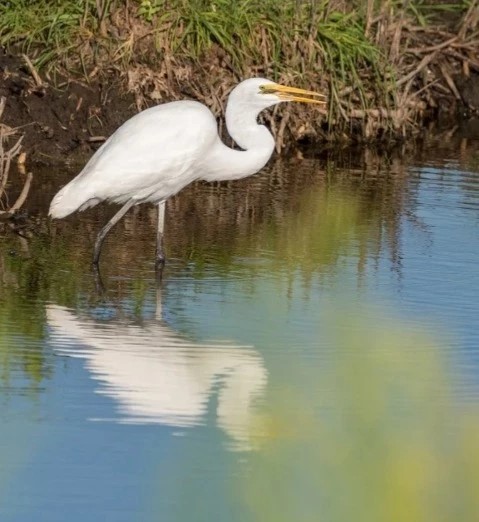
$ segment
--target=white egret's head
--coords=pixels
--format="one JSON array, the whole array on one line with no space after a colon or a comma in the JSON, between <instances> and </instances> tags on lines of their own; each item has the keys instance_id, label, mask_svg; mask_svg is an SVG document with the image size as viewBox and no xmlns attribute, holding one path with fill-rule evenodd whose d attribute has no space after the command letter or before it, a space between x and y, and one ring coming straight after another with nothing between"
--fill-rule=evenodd
<instances>
[{"instance_id":1,"label":"white egret's head","mask_svg":"<svg viewBox=\"0 0 479 522\"><path fill-rule=\"evenodd\" d=\"M262 78L252 78L243 81L234 88L230 95L230 101L241 106L254 108L260 111L266 108L285 101L295 101L307 103L326 104L326 97L324 94L297 88L280 85L270 80Z\"/></svg>"}]
</instances>

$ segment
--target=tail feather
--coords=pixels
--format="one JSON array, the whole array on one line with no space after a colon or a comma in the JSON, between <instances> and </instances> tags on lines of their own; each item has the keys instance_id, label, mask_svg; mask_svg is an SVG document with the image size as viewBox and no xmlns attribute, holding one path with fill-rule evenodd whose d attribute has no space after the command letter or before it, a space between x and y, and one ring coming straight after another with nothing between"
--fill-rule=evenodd
<instances>
[{"instance_id":1,"label":"tail feather","mask_svg":"<svg viewBox=\"0 0 479 522\"><path fill-rule=\"evenodd\" d=\"M60 190L54 197L50 205L49 214L53 219L60 219L65 217L78 210L82 211L99 203L100 199L88 194L81 186L76 183L74 179Z\"/></svg>"}]
</instances>

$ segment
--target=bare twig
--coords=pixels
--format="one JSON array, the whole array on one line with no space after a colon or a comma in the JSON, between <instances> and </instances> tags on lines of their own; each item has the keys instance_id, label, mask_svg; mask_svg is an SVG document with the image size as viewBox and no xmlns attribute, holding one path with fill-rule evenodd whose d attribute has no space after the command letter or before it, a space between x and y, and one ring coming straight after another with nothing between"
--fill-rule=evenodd
<instances>
[{"instance_id":1,"label":"bare twig","mask_svg":"<svg viewBox=\"0 0 479 522\"><path fill-rule=\"evenodd\" d=\"M479 72L479 61L471 58L451 49L446 49L445 54L461 61L467 61L468 65L475 70Z\"/></svg>"},{"instance_id":2,"label":"bare twig","mask_svg":"<svg viewBox=\"0 0 479 522\"><path fill-rule=\"evenodd\" d=\"M431 52L439 50L445 48L455 43L459 36L456 36L438 44L432 46L424 47L408 48L403 52L422 54Z\"/></svg>"},{"instance_id":3,"label":"bare twig","mask_svg":"<svg viewBox=\"0 0 479 522\"><path fill-rule=\"evenodd\" d=\"M456 99L460 100L461 99L461 95L460 95L456 86L453 80L446 69L445 65L444 64L440 64L440 69L443 76L446 81L447 84L453 93L456 98Z\"/></svg>"},{"instance_id":4,"label":"bare twig","mask_svg":"<svg viewBox=\"0 0 479 522\"><path fill-rule=\"evenodd\" d=\"M25 201L28 195L33 177L32 173L28 172L23 188L20 194L14 204L10 207L9 212L12 214L16 212L21 208Z\"/></svg>"},{"instance_id":5,"label":"bare twig","mask_svg":"<svg viewBox=\"0 0 479 522\"><path fill-rule=\"evenodd\" d=\"M12 160L17 157L18 170L25 175L25 164L26 154L21 152L21 144L24 136L20 136L12 146L6 147L5 144L6 137L15 133L16 129L11 129L4 125L0 125L0 197L4 196L7 183L9 176L11 164ZM0 222L7 221L15 212L19 210L24 203L28 195L30 189L32 178L32 173L28 173L22 190L19 196L13 205L6 210L0 212ZM0 117L2 116L6 103L6 98L0 97Z\"/></svg>"},{"instance_id":6,"label":"bare twig","mask_svg":"<svg viewBox=\"0 0 479 522\"><path fill-rule=\"evenodd\" d=\"M405 83L418 74L437 56L438 51L436 51L424 57L414 70L409 73L397 81L396 85L399 86Z\"/></svg>"},{"instance_id":7,"label":"bare twig","mask_svg":"<svg viewBox=\"0 0 479 522\"><path fill-rule=\"evenodd\" d=\"M474 30L479 22L479 10L478 1L474 0L470 5L468 10L462 21L461 27L459 29L458 35L460 39L464 39L467 32L470 29Z\"/></svg>"},{"instance_id":8,"label":"bare twig","mask_svg":"<svg viewBox=\"0 0 479 522\"><path fill-rule=\"evenodd\" d=\"M22 135L17 141L10 149L5 151L3 144L3 136L0 132L0 196L2 195L5 189L7 183L11 162L13 158L19 154L21 147L21 143L23 139Z\"/></svg>"},{"instance_id":9,"label":"bare twig","mask_svg":"<svg viewBox=\"0 0 479 522\"><path fill-rule=\"evenodd\" d=\"M26 54L22 54L22 58L23 58L34 80L37 87L43 87L44 85L43 81L42 81L40 76L30 59Z\"/></svg>"}]
</instances>

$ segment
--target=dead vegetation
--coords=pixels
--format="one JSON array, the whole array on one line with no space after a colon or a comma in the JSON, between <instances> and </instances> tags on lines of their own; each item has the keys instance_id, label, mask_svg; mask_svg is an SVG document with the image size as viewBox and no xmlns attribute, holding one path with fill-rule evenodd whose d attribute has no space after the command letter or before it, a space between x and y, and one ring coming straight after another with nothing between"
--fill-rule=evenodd
<instances>
[{"instance_id":1,"label":"dead vegetation","mask_svg":"<svg viewBox=\"0 0 479 522\"><path fill-rule=\"evenodd\" d=\"M118 10L112 20L127 43L130 56L146 55L154 37L159 59L154 65L128 60L127 75L129 89L135 93L138 109L154 102L190 95L205 102L219 115L230 88L241 78L256 75L273 77L279 82L300 84L329 93L329 108L324 111L289 105L277 107L282 117L268 116L280 148L292 138L296 141L306 138L327 140L350 139L368 140L389 136L401 138L418 131L420 123L441 111L453 114L459 104L465 103L471 110L479 107L479 97L469 96L479 69L478 53L479 49L479 6L477 0L471 1L468 9L452 11L454 23L448 15L430 26L405 7L398 8L396 2L381 2L379 9L369 0L364 13L350 13L351 2L344 2L341 11L339 2L327 2L327 8L310 13L308 6L297 10L292 18L296 27L308 27L305 32L294 33L286 24L279 44L264 22L252 31L247 56L240 59L228 50L227 37L213 39L213 43L204 49L197 60L191 60L192 41L185 50L179 45L172 49L172 42L182 42L190 35L184 25L166 17L151 35L145 32L144 22L137 20L128 24ZM305 24L312 14L314 21ZM258 50L260 56L255 56L254 49Z\"/></svg>"},{"instance_id":2,"label":"dead vegetation","mask_svg":"<svg viewBox=\"0 0 479 522\"><path fill-rule=\"evenodd\" d=\"M459 102L475 111L479 106L476 84L479 80L479 0L464 0L450 3L415 1L334 0L319 2L284 0L264 0L260 3L243 0L144 0L137 2L96 0L84 2L81 10L78 2L66 0L55 7L44 1L36 2L34 17L30 1L16 0L11 2L18 16L12 16L12 6L3 16L0 8L0 43L21 45L30 58L31 72L40 69L53 84L57 72L91 83L107 72L116 71L129 91L134 93L138 110L154 103L191 96L208 104L217 115L221 112L227 95L233 85L242 78L261 75L281 82L309 87L329 93L329 105L326 110L287 105L278 107L269 119L279 147L297 140L369 140L386 137L402 138L418 131L420 124L440 112L453 114ZM29 20L33 26L26 34L23 20Z\"/></svg>"},{"instance_id":3,"label":"dead vegetation","mask_svg":"<svg viewBox=\"0 0 479 522\"><path fill-rule=\"evenodd\" d=\"M10 222L12 218L22 207L28 195L33 177L31 172L26 173L25 163L26 157L25 153L21 152L23 136L18 136L18 130L7 126L1 123L2 117L6 102L6 100L3 96L0 100L0 200L2 208L0 211L0 223ZM20 193L13 203L10 203L7 190L9 178L12 168L12 162L16 160L17 166L17 170L24 178L23 187Z\"/></svg>"}]
</instances>

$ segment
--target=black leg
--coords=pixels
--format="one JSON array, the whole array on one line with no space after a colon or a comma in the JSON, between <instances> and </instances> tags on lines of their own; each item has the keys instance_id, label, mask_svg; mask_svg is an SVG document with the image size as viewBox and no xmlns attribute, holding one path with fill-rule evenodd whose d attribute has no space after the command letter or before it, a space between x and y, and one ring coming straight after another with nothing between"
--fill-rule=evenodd
<instances>
[{"instance_id":1,"label":"black leg","mask_svg":"<svg viewBox=\"0 0 479 522\"><path fill-rule=\"evenodd\" d=\"M98 264L94 264L93 267L94 276L95 280L95 286L97 294L101 297L103 297L106 295L106 291L102 278L99 266Z\"/></svg>"},{"instance_id":2,"label":"black leg","mask_svg":"<svg viewBox=\"0 0 479 522\"><path fill-rule=\"evenodd\" d=\"M119 221L136 202L133 200L129 200L110 220L100 231L95 242L94 252L93 259L93 264L98 266L101 250L102 244L106 236L114 225Z\"/></svg>"}]
</instances>

